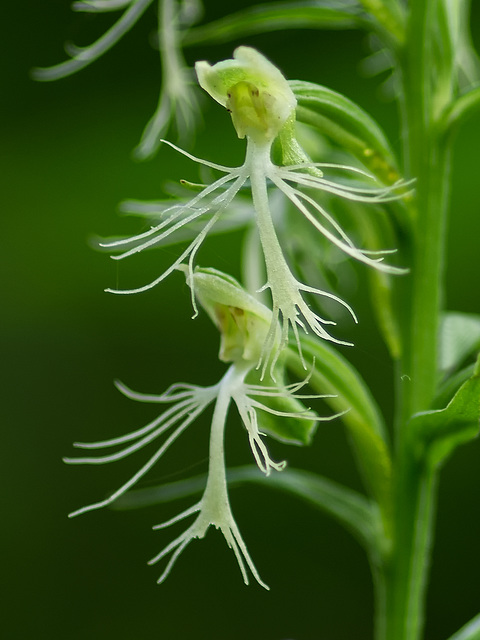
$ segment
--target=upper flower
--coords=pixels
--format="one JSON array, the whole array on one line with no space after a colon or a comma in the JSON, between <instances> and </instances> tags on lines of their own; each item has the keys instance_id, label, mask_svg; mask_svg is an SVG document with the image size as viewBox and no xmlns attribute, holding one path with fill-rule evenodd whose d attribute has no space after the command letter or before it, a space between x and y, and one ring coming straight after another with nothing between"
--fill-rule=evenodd
<instances>
[{"instance_id":1,"label":"upper flower","mask_svg":"<svg viewBox=\"0 0 480 640\"><path fill-rule=\"evenodd\" d=\"M329 194L351 201L378 204L402 198L408 184L400 180L391 186L378 185L374 176L356 167L326 163L311 162L296 141L294 128L296 99L284 77L263 55L251 48L241 47L235 50L233 59L220 62L213 66L204 61L196 64L199 83L213 98L230 109L238 135L247 138L246 158L240 167L228 167L201 159L168 143L192 160L224 174L212 183L204 186L192 199L159 206L160 221L136 236L114 240L100 246L126 250L114 258L120 260L151 247L182 239L190 241L173 263L153 281L141 287L123 290L107 289L112 292L124 294L136 293L152 288L179 267L186 271L188 284L192 287L192 303L196 314L195 293L222 333L221 359L226 362L251 364L257 355L262 381L268 369L274 381L276 364L283 348L287 345L291 328L301 355L299 328L338 344L352 344L332 336L325 327L336 323L319 315L304 298L307 293L336 301L349 311L353 319L357 321L353 309L336 295L301 282L294 275L284 255L271 205L271 188L281 193L314 228L348 256L386 273L405 273L405 270L385 263L384 256L393 250L371 250L357 247L316 194ZM200 291L204 279L211 275L203 273L196 278L194 272L195 257L203 242L217 223L227 222L232 203L248 180L254 213L247 217L255 220L265 264L264 284L256 292L271 291L272 310L269 320L252 307L246 316L239 306L228 301L238 293L231 281L220 278L215 286L222 284L221 298L211 298L212 290ZM272 160L272 142L280 142L282 160L280 165ZM321 169L339 171L346 177L338 182L326 178Z\"/></svg>"},{"instance_id":2,"label":"upper flower","mask_svg":"<svg viewBox=\"0 0 480 640\"><path fill-rule=\"evenodd\" d=\"M234 50L233 59L222 61L212 66L206 61L197 62L195 66L200 86L231 112L233 123L240 139L247 136L257 142L273 141L296 107L296 99L286 80L279 70L261 54L253 48L242 46Z\"/></svg>"}]
</instances>

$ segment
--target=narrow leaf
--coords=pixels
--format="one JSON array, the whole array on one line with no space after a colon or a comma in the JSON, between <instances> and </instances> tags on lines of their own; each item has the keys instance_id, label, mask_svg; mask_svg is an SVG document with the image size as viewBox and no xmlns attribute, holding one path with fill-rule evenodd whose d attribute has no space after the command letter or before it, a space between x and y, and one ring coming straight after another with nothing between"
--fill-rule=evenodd
<instances>
[{"instance_id":1,"label":"narrow leaf","mask_svg":"<svg viewBox=\"0 0 480 640\"><path fill-rule=\"evenodd\" d=\"M475 364L471 364L464 368L447 377L447 379L439 385L434 401L431 408L434 409L443 409L467 380L471 378L474 373L475 368Z\"/></svg>"},{"instance_id":2,"label":"narrow leaf","mask_svg":"<svg viewBox=\"0 0 480 640\"><path fill-rule=\"evenodd\" d=\"M367 550L372 551L378 548L378 537L381 530L381 523L377 509L369 500L360 494L346 487L328 479L310 472L289 468L279 473L272 474L267 477L260 473L257 468L251 466L229 470L228 477L229 487L246 482L254 482L269 488L273 488L288 492L302 499L333 517L351 532Z\"/></svg>"},{"instance_id":3,"label":"narrow leaf","mask_svg":"<svg viewBox=\"0 0 480 640\"><path fill-rule=\"evenodd\" d=\"M449 133L457 127L469 117L474 114L480 111L480 87L477 86L458 98L446 112L442 121L441 125L445 133Z\"/></svg>"},{"instance_id":4,"label":"narrow leaf","mask_svg":"<svg viewBox=\"0 0 480 640\"><path fill-rule=\"evenodd\" d=\"M371 298L375 316L383 337L393 359L398 360L401 355L402 348L401 343L401 334L395 306L395 293L394 284L398 276L393 276L376 269L369 269L367 275L369 281ZM361 240L361 244L375 250L391 249L396 248L397 241L391 219L386 213L385 209L378 207L373 208L362 203L348 202L348 208L354 227L358 229Z\"/></svg>"},{"instance_id":5,"label":"narrow leaf","mask_svg":"<svg viewBox=\"0 0 480 640\"><path fill-rule=\"evenodd\" d=\"M392 184L400 178L397 167L395 156L385 135L374 119L359 106L344 96L323 86L312 83L300 81L290 81L290 85L297 99L297 119L316 128L344 149L352 153L375 175L386 184Z\"/></svg>"},{"instance_id":6,"label":"narrow leaf","mask_svg":"<svg viewBox=\"0 0 480 640\"><path fill-rule=\"evenodd\" d=\"M440 335L440 369L443 371L450 371L456 369L468 357L480 350L480 315L454 312L444 313L442 320Z\"/></svg>"},{"instance_id":7,"label":"narrow leaf","mask_svg":"<svg viewBox=\"0 0 480 640\"><path fill-rule=\"evenodd\" d=\"M127 510L146 507L169 502L191 496L201 494L206 485L207 478L207 474L203 474L195 477L151 487L133 490L126 493L119 497L110 507L112 510Z\"/></svg>"},{"instance_id":8,"label":"narrow leaf","mask_svg":"<svg viewBox=\"0 0 480 640\"><path fill-rule=\"evenodd\" d=\"M302 354L308 366L315 365L308 384L319 393L335 394L336 397L327 399L328 404L337 411L347 411L342 419L352 439L360 470L370 491L380 505L385 524L388 529L391 516L391 459L386 437L386 431L380 411L367 386L358 372L348 361L326 343L309 337L302 336L301 340ZM289 348L287 352L287 367L300 376L304 371L300 356Z\"/></svg>"},{"instance_id":9,"label":"narrow leaf","mask_svg":"<svg viewBox=\"0 0 480 640\"><path fill-rule=\"evenodd\" d=\"M72 8L74 11L83 12L107 12L119 10L132 3L132 0L82 0L84 1L73 2Z\"/></svg>"},{"instance_id":10,"label":"narrow leaf","mask_svg":"<svg viewBox=\"0 0 480 640\"><path fill-rule=\"evenodd\" d=\"M417 444L417 458L427 460L433 467L441 464L458 446L477 437L479 432L480 408L480 355L473 373L473 375L468 381L464 383L447 406L443 409L416 414L410 421L410 431L415 437Z\"/></svg>"},{"instance_id":11,"label":"narrow leaf","mask_svg":"<svg viewBox=\"0 0 480 640\"><path fill-rule=\"evenodd\" d=\"M464 626L452 636L447 640L480 640L480 614L478 614Z\"/></svg>"},{"instance_id":12,"label":"narrow leaf","mask_svg":"<svg viewBox=\"0 0 480 640\"><path fill-rule=\"evenodd\" d=\"M191 29L184 34L183 41L184 46L195 45L203 43L214 44L226 42L249 35L287 29L351 29L361 26L364 22L358 3L353 0L345 0L336 2L316 0L308 2L289 2L258 5L241 11L207 24Z\"/></svg>"}]
</instances>

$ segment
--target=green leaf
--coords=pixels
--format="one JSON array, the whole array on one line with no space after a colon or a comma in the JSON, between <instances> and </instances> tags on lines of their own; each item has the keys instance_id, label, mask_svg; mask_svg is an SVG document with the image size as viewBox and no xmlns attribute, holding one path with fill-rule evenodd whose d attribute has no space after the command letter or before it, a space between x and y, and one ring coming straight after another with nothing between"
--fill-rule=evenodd
<instances>
[{"instance_id":1,"label":"green leaf","mask_svg":"<svg viewBox=\"0 0 480 640\"><path fill-rule=\"evenodd\" d=\"M451 636L448 640L480 640L480 614L478 614L458 631Z\"/></svg>"},{"instance_id":2,"label":"green leaf","mask_svg":"<svg viewBox=\"0 0 480 640\"><path fill-rule=\"evenodd\" d=\"M312 161L301 146L297 139L295 114L293 111L291 116L280 130L278 135L275 140L272 149L272 159L276 164L285 166L306 163L312 163ZM322 177L322 172L316 167L311 166L307 168L307 172L318 177Z\"/></svg>"},{"instance_id":3,"label":"green leaf","mask_svg":"<svg viewBox=\"0 0 480 640\"><path fill-rule=\"evenodd\" d=\"M455 369L468 357L480 350L480 315L454 312L444 313L442 320L440 334L440 361L439 366L442 371L450 371Z\"/></svg>"},{"instance_id":4,"label":"green leaf","mask_svg":"<svg viewBox=\"0 0 480 640\"><path fill-rule=\"evenodd\" d=\"M433 409L443 409L453 397L459 389L474 373L475 365L471 364L449 376L439 387L431 407Z\"/></svg>"},{"instance_id":5,"label":"green leaf","mask_svg":"<svg viewBox=\"0 0 480 640\"><path fill-rule=\"evenodd\" d=\"M380 411L366 384L359 373L351 363L332 347L323 340L319 340L302 334L300 338L302 353L309 371L313 367L312 373L309 379L309 386L319 393L335 394L335 397L327 399L328 403L338 411L348 410L348 414L343 417L343 421L364 423L377 437L386 442L387 437L385 425ZM293 371L300 377L305 376L306 372L296 351L287 348L287 355L286 366Z\"/></svg>"},{"instance_id":6,"label":"green leaf","mask_svg":"<svg viewBox=\"0 0 480 640\"><path fill-rule=\"evenodd\" d=\"M462 385L445 409L418 413L410 420L409 431L415 436L416 454L418 459L423 459L434 467L442 464L457 447L477 437L479 432L480 410L480 355L473 374L469 380Z\"/></svg>"},{"instance_id":7,"label":"green leaf","mask_svg":"<svg viewBox=\"0 0 480 640\"><path fill-rule=\"evenodd\" d=\"M287 468L283 472L273 473L267 477L259 472L256 467L250 466L229 470L227 475L229 486L234 486L246 482L254 482L269 488L277 489L291 493L333 517L352 533L368 551L378 554L379 546L379 537L381 533L381 523L377 507L366 498L360 494L346 487L328 479L313 473L301 470Z\"/></svg>"},{"instance_id":8,"label":"green leaf","mask_svg":"<svg viewBox=\"0 0 480 640\"><path fill-rule=\"evenodd\" d=\"M331 1L314 0L309 2L285 2L257 5L204 25L186 31L183 37L183 45L187 46L205 43L213 44L226 42L249 35L287 29L350 29L365 25L359 5L355 0Z\"/></svg>"},{"instance_id":9,"label":"green leaf","mask_svg":"<svg viewBox=\"0 0 480 640\"><path fill-rule=\"evenodd\" d=\"M302 353L308 367L314 366L309 382L310 387L321 393L336 394L337 397L325 400L337 411L348 411L342 419L351 437L360 470L369 489L381 508L385 526L387 531L391 523L391 460L384 423L380 411L367 386L356 369L336 351L325 343L307 336L301 336ZM288 348L287 353L287 367L300 377L304 371L300 356Z\"/></svg>"},{"instance_id":10,"label":"green leaf","mask_svg":"<svg viewBox=\"0 0 480 640\"><path fill-rule=\"evenodd\" d=\"M444 132L447 134L453 131L470 116L480 112L480 87L477 86L458 98L446 111L441 121L440 125Z\"/></svg>"},{"instance_id":11,"label":"green leaf","mask_svg":"<svg viewBox=\"0 0 480 640\"><path fill-rule=\"evenodd\" d=\"M372 117L356 104L341 94L319 85L312 83L300 81L290 81L290 85L297 99L297 119L316 128L324 135L355 156L376 176L385 184L392 184L400 178L397 168L396 158L384 133Z\"/></svg>"},{"instance_id":12,"label":"green leaf","mask_svg":"<svg viewBox=\"0 0 480 640\"><path fill-rule=\"evenodd\" d=\"M207 474L203 474L195 477L151 487L129 491L121 496L109 506L113 510L128 510L150 506L169 502L191 496L201 494L205 488L207 480Z\"/></svg>"},{"instance_id":13,"label":"green leaf","mask_svg":"<svg viewBox=\"0 0 480 640\"><path fill-rule=\"evenodd\" d=\"M403 276L393 276L376 269L369 269L367 275L370 287L371 300L377 323L387 346L393 359L397 361L400 357L402 349L400 328L398 322L398 314L395 308L395 294L394 283L396 279ZM398 242L391 219L383 208L371 206L356 202L345 202L353 223L359 234L361 246L366 246L372 250L381 250L395 248Z\"/></svg>"}]
</instances>

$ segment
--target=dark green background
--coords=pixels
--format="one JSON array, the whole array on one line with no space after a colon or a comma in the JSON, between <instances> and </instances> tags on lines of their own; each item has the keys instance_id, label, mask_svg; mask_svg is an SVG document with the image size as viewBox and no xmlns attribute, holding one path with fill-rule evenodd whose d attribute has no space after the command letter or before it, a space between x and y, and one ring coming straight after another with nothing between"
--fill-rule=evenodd
<instances>
[{"instance_id":1,"label":"dark green background","mask_svg":"<svg viewBox=\"0 0 480 640\"><path fill-rule=\"evenodd\" d=\"M210 531L205 541L192 543L164 585L155 586L161 567L148 568L145 563L171 539L175 531L152 532L150 527L176 513L179 505L164 505L134 512L98 511L70 521L65 514L119 486L138 466L143 454L110 467L67 467L61 462L75 440L97 440L129 431L153 418L156 408L127 401L111 385L117 377L135 389L159 393L174 380L207 384L216 381L224 368L216 360L217 336L204 315L193 323L188 292L180 273L147 294L121 298L103 293L105 286L141 284L174 256L174 250L117 264L89 248L89 237L134 231L135 224L117 218L116 206L124 197L159 198L165 179L198 179L197 167L165 148L152 163L136 164L129 155L156 103L159 80L159 60L147 42L155 21L152 10L115 50L81 74L55 83L39 84L29 80L29 68L63 61L62 41L69 39L83 45L101 33L114 17L73 14L64 0L28 1L3 6L0 173L2 210L0 345L3 446L2 594L2 638L92 639L359 640L371 638L372 600L369 570L361 548L339 526L295 500L252 487L233 490L231 498L236 519L258 568L271 591L243 584L234 558L218 532ZM428 640L443 639L480 610L479 551L480 446L476 443L457 452L442 475L427 629ZM394 106L378 98L378 79L365 79L359 72L359 61L369 52L364 35L352 32L295 31L245 39L277 63L288 77L320 82L345 93L375 114L396 145L400 144ZM480 146L479 116L461 129L456 146L448 256L446 302L449 309L479 312L478 150ZM359 487L340 422L322 426L312 447L304 450L271 445L273 455ZM348 352L374 388L389 415L393 372L372 323L361 288L348 299L360 313L360 326L351 331L357 348ZM197 473L206 467L208 421L202 422L179 440L147 481L158 483ZM198 135L197 153L217 162L240 163L244 144L236 139L227 114L206 98L205 125ZM238 274L238 236L208 241L197 262ZM226 437L229 464L242 464L251 461L245 436L234 420ZM205 58L213 62L229 56L238 42L219 47L199 48L186 52L188 63ZM226 11L219 3L208 2L208 18ZM230 8L246 6L238 0Z\"/></svg>"}]
</instances>

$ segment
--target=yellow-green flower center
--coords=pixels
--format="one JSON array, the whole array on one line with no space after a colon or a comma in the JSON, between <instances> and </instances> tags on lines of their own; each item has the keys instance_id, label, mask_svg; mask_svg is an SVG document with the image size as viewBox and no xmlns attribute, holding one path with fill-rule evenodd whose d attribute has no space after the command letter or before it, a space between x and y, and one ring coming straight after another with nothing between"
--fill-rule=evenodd
<instances>
[{"instance_id":1,"label":"yellow-green flower center","mask_svg":"<svg viewBox=\"0 0 480 640\"><path fill-rule=\"evenodd\" d=\"M259 133L268 138L274 137L277 132L276 124L284 124L280 122L280 117L275 118L275 98L269 93L260 89L253 83L246 81L241 81L230 88L227 94L226 106L232 116L232 120L239 137L242 138L246 136L257 137Z\"/></svg>"}]
</instances>

